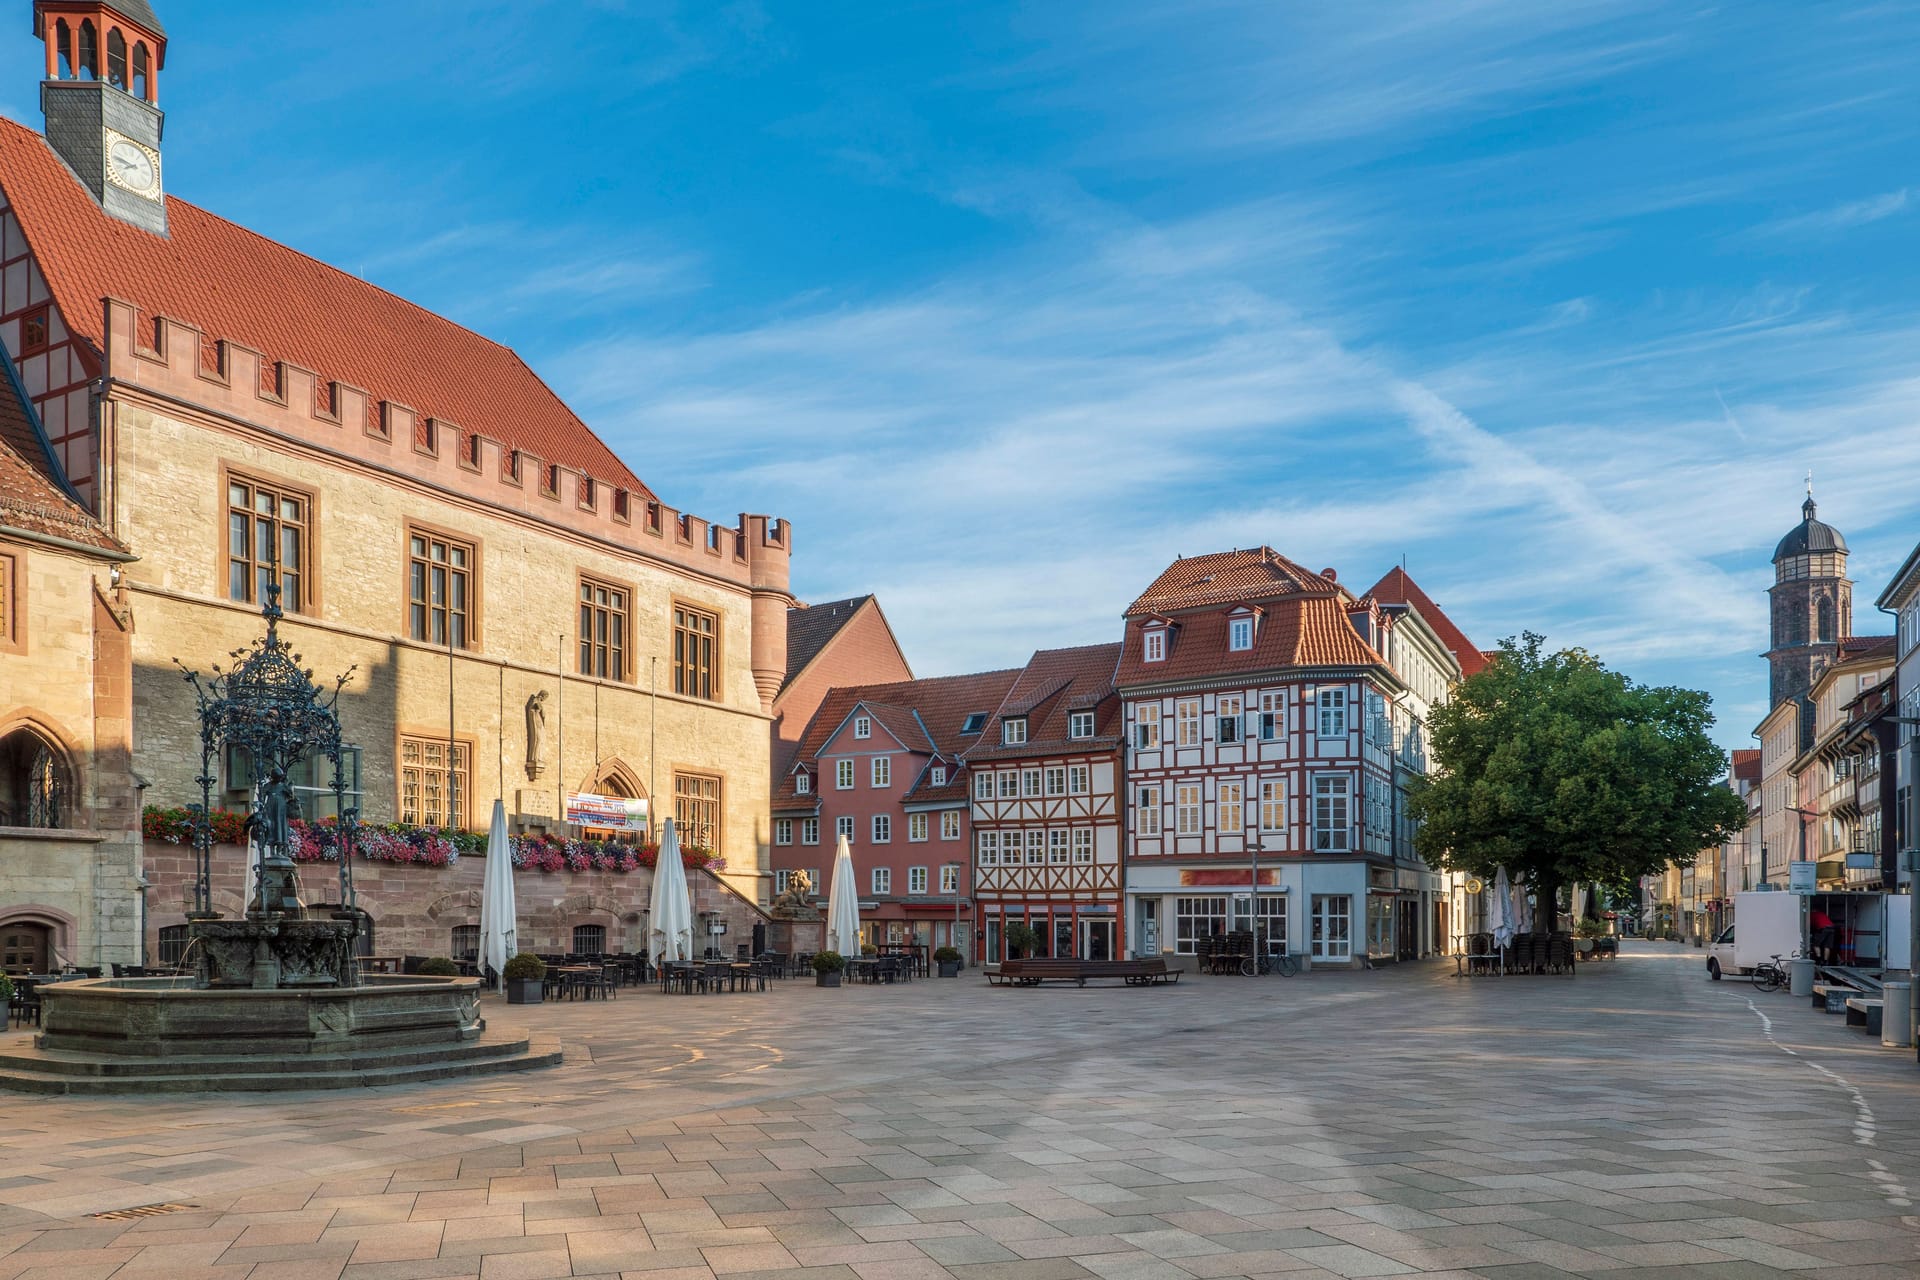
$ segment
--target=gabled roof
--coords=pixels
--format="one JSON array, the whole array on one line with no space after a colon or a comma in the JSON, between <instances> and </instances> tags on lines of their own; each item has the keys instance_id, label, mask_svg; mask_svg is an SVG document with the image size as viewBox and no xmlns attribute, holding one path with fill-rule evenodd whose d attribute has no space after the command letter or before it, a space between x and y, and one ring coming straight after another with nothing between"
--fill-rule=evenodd
<instances>
[{"instance_id":1,"label":"gabled roof","mask_svg":"<svg viewBox=\"0 0 1920 1280\"><path fill-rule=\"evenodd\" d=\"M1113 685L1124 644L1106 644L1036 651L1008 691L1000 709L989 719L976 744L965 753L967 763L1058 752L1109 749L1120 740L1121 707ZM1072 711L1095 711L1095 736L1091 739L1070 739L1067 734ZM1009 717L1027 717L1027 742L1017 745L1003 745L1001 724Z\"/></svg>"},{"instance_id":2,"label":"gabled roof","mask_svg":"<svg viewBox=\"0 0 1920 1280\"><path fill-rule=\"evenodd\" d=\"M879 685L836 688L828 694L803 733L794 759L817 772L819 753L858 705L886 709L889 733L902 726L900 717L909 715L918 735L913 750L954 760L979 737L959 732L969 712L990 713L999 706L1021 671L1009 669L965 675L938 677ZM776 781L771 802L776 809L808 808L818 802L818 789L805 796L796 795L790 770ZM910 789L909 798L924 798L917 789Z\"/></svg>"},{"instance_id":3,"label":"gabled roof","mask_svg":"<svg viewBox=\"0 0 1920 1280\"><path fill-rule=\"evenodd\" d=\"M1731 754L1731 771L1733 776L1738 779L1757 781L1761 778L1761 764L1762 752L1758 749L1736 749Z\"/></svg>"},{"instance_id":4,"label":"gabled roof","mask_svg":"<svg viewBox=\"0 0 1920 1280\"><path fill-rule=\"evenodd\" d=\"M1488 658L1420 587L1403 568L1395 566L1365 594L1385 604L1410 604L1458 661L1463 677L1470 677L1488 666Z\"/></svg>"},{"instance_id":5,"label":"gabled roof","mask_svg":"<svg viewBox=\"0 0 1920 1280\"><path fill-rule=\"evenodd\" d=\"M1130 619L1116 683L1121 688L1250 672L1299 667L1388 667L1383 657L1357 633L1346 611L1348 598L1343 594L1300 595L1270 603L1249 650L1233 651L1228 648L1228 612L1220 609L1186 615L1163 661L1145 662L1142 651L1142 619Z\"/></svg>"},{"instance_id":6,"label":"gabled roof","mask_svg":"<svg viewBox=\"0 0 1920 1280\"><path fill-rule=\"evenodd\" d=\"M1345 594L1333 578L1308 570L1263 545L1258 548L1180 558L1167 568L1125 612L1127 618L1228 603L1238 604L1308 593Z\"/></svg>"},{"instance_id":7,"label":"gabled roof","mask_svg":"<svg viewBox=\"0 0 1920 1280\"><path fill-rule=\"evenodd\" d=\"M851 710L866 713L903 747L911 751L932 753L936 750L930 736L913 708L863 699Z\"/></svg>"},{"instance_id":8,"label":"gabled roof","mask_svg":"<svg viewBox=\"0 0 1920 1280\"><path fill-rule=\"evenodd\" d=\"M168 236L155 235L104 213L38 132L0 118L0 182L67 327L98 355L106 347L104 298L112 295L137 307L145 318L164 316L194 326L210 337L257 349L266 358L310 368L322 379L345 383L416 410L421 433L431 416L647 498L652 493L512 350L368 283L234 224L178 198L167 197Z\"/></svg>"},{"instance_id":9,"label":"gabled roof","mask_svg":"<svg viewBox=\"0 0 1920 1280\"><path fill-rule=\"evenodd\" d=\"M97 522L86 509L75 502L0 437L0 535L10 532L54 538L100 550L108 559L129 560L128 548ZM11 392L0 386L0 415L20 410Z\"/></svg>"},{"instance_id":10,"label":"gabled roof","mask_svg":"<svg viewBox=\"0 0 1920 1280\"><path fill-rule=\"evenodd\" d=\"M786 614L787 648L786 669L781 688L786 689L866 608L871 607L888 637L892 638L891 628L875 596L868 594L839 600L790 608ZM900 654L901 666L910 670L904 655ZM896 641L894 645L896 653L900 651Z\"/></svg>"}]
</instances>

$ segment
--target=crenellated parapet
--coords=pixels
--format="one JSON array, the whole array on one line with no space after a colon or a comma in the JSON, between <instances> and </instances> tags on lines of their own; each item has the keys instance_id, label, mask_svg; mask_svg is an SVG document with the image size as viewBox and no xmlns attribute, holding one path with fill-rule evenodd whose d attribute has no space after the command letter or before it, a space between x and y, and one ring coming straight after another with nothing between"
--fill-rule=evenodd
<instances>
[{"instance_id":1,"label":"crenellated parapet","mask_svg":"<svg viewBox=\"0 0 1920 1280\"><path fill-rule=\"evenodd\" d=\"M664 505L648 493L591 476L376 393L267 356L243 345L209 337L192 325L163 316L145 316L131 302L106 298L106 378L192 411L206 412L410 478L493 508L504 509L746 588L754 594L754 673L760 686L762 665L784 666L784 610L788 603L791 526L775 517L742 514L733 528ZM762 613L777 603L780 617L778 654L762 654Z\"/></svg>"}]
</instances>

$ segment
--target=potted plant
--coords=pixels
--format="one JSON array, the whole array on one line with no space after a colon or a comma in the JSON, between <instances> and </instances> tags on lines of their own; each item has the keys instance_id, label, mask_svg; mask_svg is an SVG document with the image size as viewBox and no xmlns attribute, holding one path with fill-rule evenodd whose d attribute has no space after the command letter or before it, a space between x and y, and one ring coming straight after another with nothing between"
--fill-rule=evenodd
<instances>
[{"instance_id":1,"label":"potted plant","mask_svg":"<svg viewBox=\"0 0 1920 1280\"><path fill-rule=\"evenodd\" d=\"M953 978L958 976L962 963L961 953L953 946L942 946L935 950L932 957L938 966L938 976L942 978Z\"/></svg>"},{"instance_id":2,"label":"potted plant","mask_svg":"<svg viewBox=\"0 0 1920 1280\"><path fill-rule=\"evenodd\" d=\"M536 956L523 952L509 959L504 966L503 975L506 982L509 1003L524 1004L542 1003L546 964Z\"/></svg>"},{"instance_id":3,"label":"potted plant","mask_svg":"<svg viewBox=\"0 0 1920 1280\"><path fill-rule=\"evenodd\" d=\"M1040 944L1040 934L1030 926L1023 923L1014 923L1006 927L1004 934L1005 943L1011 958L1020 958L1030 951L1037 949Z\"/></svg>"},{"instance_id":4,"label":"potted plant","mask_svg":"<svg viewBox=\"0 0 1920 1280\"><path fill-rule=\"evenodd\" d=\"M416 975L423 976L455 977L459 975L458 966L448 957L430 957L419 965L416 970Z\"/></svg>"},{"instance_id":5,"label":"potted plant","mask_svg":"<svg viewBox=\"0 0 1920 1280\"><path fill-rule=\"evenodd\" d=\"M1608 931L1604 922L1590 917L1583 917L1576 923L1575 949L1582 955L1590 954L1595 950L1596 940L1607 935Z\"/></svg>"},{"instance_id":6,"label":"potted plant","mask_svg":"<svg viewBox=\"0 0 1920 1280\"><path fill-rule=\"evenodd\" d=\"M839 953L832 951L821 951L813 957L812 963L816 976L816 985L822 987L839 987L846 961Z\"/></svg>"},{"instance_id":7,"label":"potted plant","mask_svg":"<svg viewBox=\"0 0 1920 1280\"><path fill-rule=\"evenodd\" d=\"M863 956L870 957L878 955L879 949L876 944L868 943L861 946L861 953Z\"/></svg>"}]
</instances>

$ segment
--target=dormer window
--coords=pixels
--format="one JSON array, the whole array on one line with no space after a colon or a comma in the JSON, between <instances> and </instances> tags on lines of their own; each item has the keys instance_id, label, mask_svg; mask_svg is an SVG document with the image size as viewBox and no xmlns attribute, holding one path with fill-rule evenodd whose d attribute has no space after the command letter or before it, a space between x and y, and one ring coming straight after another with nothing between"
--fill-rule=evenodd
<instances>
[{"instance_id":1,"label":"dormer window","mask_svg":"<svg viewBox=\"0 0 1920 1280\"><path fill-rule=\"evenodd\" d=\"M948 771L944 765L933 765L930 771L930 786L943 786L947 781Z\"/></svg>"},{"instance_id":2,"label":"dormer window","mask_svg":"<svg viewBox=\"0 0 1920 1280\"><path fill-rule=\"evenodd\" d=\"M811 789L810 775L803 770L795 774L795 792L799 795L809 794Z\"/></svg>"},{"instance_id":3,"label":"dormer window","mask_svg":"<svg viewBox=\"0 0 1920 1280\"><path fill-rule=\"evenodd\" d=\"M1018 745L1026 743L1028 739L1028 727L1026 717L1011 717L1003 720L1003 745Z\"/></svg>"},{"instance_id":4,"label":"dormer window","mask_svg":"<svg viewBox=\"0 0 1920 1280\"><path fill-rule=\"evenodd\" d=\"M1166 655L1166 632L1160 628L1144 632L1143 641L1143 657L1145 662L1159 662L1164 660Z\"/></svg>"},{"instance_id":5,"label":"dormer window","mask_svg":"<svg viewBox=\"0 0 1920 1280\"><path fill-rule=\"evenodd\" d=\"M1253 644L1253 620L1251 616L1239 616L1229 620L1229 650L1236 652L1252 650Z\"/></svg>"},{"instance_id":6,"label":"dormer window","mask_svg":"<svg viewBox=\"0 0 1920 1280\"><path fill-rule=\"evenodd\" d=\"M867 739L871 737L871 721L869 717L861 716L855 718L853 728L854 738L859 739Z\"/></svg>"},{"instance_id":7,"label":"dormer window","mask_svg":"<svg viewBox=\"0 0 1920 1280\"><path fill-rule=\"evenodd\" d=\"M1092 711L1078 711L1069 714L1068 735L1070 739L1086 739L1094 736L1095 716Z\"/></svg>"}]
</instances>

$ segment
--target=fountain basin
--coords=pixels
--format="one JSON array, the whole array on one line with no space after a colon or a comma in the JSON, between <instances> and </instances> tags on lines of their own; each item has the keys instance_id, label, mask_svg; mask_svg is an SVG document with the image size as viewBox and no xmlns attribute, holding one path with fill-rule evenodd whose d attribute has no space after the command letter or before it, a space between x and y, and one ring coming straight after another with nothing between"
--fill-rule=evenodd
<instances>
[{"instance_id":1,"label":"fountain basin","mask_svg":"<svg viewBox=\"0 0 1920 1280\"><path fill-rule=\"evenodd\" d=\"M553 1065L561 1060L557 1039L517 1032L489 1032L479 1009L478 978L368 975L352 988L196 988L187 978L95 979L42 986L43 1030L31 1048L0 1048L0 1087L50 1093L96 1093L301 1090L380 1085Z\"/></svg>"}]
</instances>

